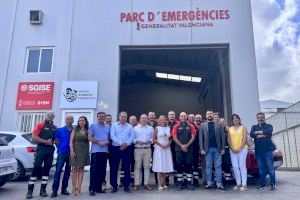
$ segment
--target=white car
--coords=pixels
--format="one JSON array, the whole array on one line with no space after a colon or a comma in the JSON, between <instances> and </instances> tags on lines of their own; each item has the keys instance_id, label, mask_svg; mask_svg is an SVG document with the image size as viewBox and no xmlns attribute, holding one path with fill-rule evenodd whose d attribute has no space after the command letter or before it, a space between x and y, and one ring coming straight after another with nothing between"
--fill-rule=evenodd
<instances>
[{"instance_id":1,"label":"white car","mask_svg":"<svg viewBox=\"0 0 300 200\"><path fill-rule=\"evenodd\" d=\"M14 155L13 149L7 145L7 143L4 139L0 137L0 187L1 187L9 180L13 177L17 170L17 162Z\"/></svg>"},{"instance_id":2,"label":"white car","mask_svg":"<svg viewBox=\"0 0 300 200\"><path fill-rule=\"evenodd\" d=\"M33 167L34 157L35 151L36 153L37 144L33 141L32 140L32 133L19 132L7 131L0 131L0 138L5 138L5 140L8 144L8 146L12 147L14 150L15 156L17 160L18 165L17 167L17 171L12 179L15 180L21 180L31 174ZM55 165L57 156L56 152L54 152L53 166Z\"/></svg>"}]
</instances>

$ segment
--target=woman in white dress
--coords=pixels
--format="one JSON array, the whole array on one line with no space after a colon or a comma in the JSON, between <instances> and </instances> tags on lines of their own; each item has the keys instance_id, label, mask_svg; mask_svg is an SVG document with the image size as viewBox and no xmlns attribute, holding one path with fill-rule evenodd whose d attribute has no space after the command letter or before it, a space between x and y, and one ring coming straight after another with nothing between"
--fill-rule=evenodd
<instances>
[{"instance_id":1,"label":"woman in white dress","mask_svg":"<svg viewBox=\"0 0 300 200\"><path fill-rule=\"evenodd\" d=\"M162 115L159 118L159 126L157 126L154 132L153 141L155 145L154 146L153 162L152 171L157 172L158 188L159 192L160 191L168 189L165 183L166 173L169 173L174 171L173 167L173 163L171 150L170 148L171 140L171 136L170 129L167 125L166 117Z\"/></svg>"}]
</instances>

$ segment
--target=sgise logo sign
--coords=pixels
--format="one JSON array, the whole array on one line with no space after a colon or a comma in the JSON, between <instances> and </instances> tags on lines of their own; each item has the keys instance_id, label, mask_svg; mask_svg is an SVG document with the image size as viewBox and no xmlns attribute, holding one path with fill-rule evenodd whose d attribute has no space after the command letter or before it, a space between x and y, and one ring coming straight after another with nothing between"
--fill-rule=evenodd
<instances>
[{"instance_id":1,"label":"sgise logo sign","mask_svg":"<svg viewBox=\"0 0 300 200\"><path fill-rule=\"evenodd\" d=\"M22 92L24 92L28 90L28 85L26 84L22 84L20 88Z\"/></svg>"},{"instance_id":2,"label":"sgise logo sign","mask_svg":"<svg viewBox=\"0 0 300 200\"><path fill-rule=\"evenodd\" d=\"M77 97L77 93L78 91L71 88L66 88L65 92L63 94L64 96L68 102L72 102L76 101Z\"/></svg>"}]
</instances>

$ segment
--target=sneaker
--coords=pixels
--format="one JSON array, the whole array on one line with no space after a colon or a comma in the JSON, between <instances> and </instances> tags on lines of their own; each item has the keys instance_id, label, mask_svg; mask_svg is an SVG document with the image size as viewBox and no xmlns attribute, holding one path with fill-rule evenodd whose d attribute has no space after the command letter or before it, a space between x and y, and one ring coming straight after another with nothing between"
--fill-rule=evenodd
<instances>
[{"instance_id":1,"label":"sneaker","mask_svg":"<svg viewBox=\"0 0 300 200\"><path fill-rule=\"evenodd\" d=\"M209 184L207 184L205 188L207 190L209 190L213 188L213 185Z\"/></svg>"},{"instance_id":2,"label":"sneaker","mask_svg":"<svg viewBox=\"0 0 300 200\"><path fill-rule=\"evenodd\" d=\"M167 190L168 188L168 186L166 184L164 187L163 185L163 190Z\"/></svg>"},{"instance_id":3,"label":"sneaker","mask_svg":"<svg viewBox=\"0 0 300 200\"><path fill-rule=\"evenodd\" d=\"M97 193L106 193L106 190L103 190L101 187L100 189L95 191Z\"/></svg>"},{"instance_id":4,"label":"sneaker","mask_svg":"<svg viewBox=\"0 0 300 200\"><path fill-rule=\"evenodd\" d=\"M241 186L242 185L237 185L233 187L233 190L237 191L240 190Z\"/></svg>"},{"instance_id":5,"label":"sneaker","mask_svg":"<svg viewBox=\"0 0 300 200\"><path fill-rule=\"evenodd\" d=\"M225 187L224 189L223 185L218 185L217 188L217 190L221 191L225 191Z\"/></svg>"},{"instance_id":6,"label":"sneaker","mask_svg":"<svg viewBox=\"0 0 300 200\"><path fill-rule=\"evenodd\" d=\"M116 193L118 190L116 187L114 188L112 188L111 193Z\"/></svg>"},{"instance_id":7,"label":"sneaker","mask_svg":"<svg viewBox=\"0 0 300 200\"><path fill-rule=\"evenodd\" d=\"M57 197L57 191L53 191L50 197L50 198L54 198Z\"/></svg>"},{"instance_id":8,"label":"sneaker","mask_svg":"<svg viewBox=\"0 0 300 200\"><path fill-rule=\"evenodd\" d=\"M277 187L276 185L271 185L270 191L271 190L272 191L276 191Z\"/></svg>"},{"instance_id":9,"label":"sneaker","mask_svg":"<svg viewBox=\"0 0 300 200\"><path fill-rule=\"evenodd\" d=\"M95 196L95 192L93 191L89 191L89 195L91 196Z\"/></svg>"},{"instance_id":10,"label":"sneaker","mask_svg":"<svg viewBox=\"0 0 300 200\"><path fill-rule=\"evenodd\" d=\"M241 186L240 189L241 192L247 191L247 186Z\"/></svg>"},{"instance_id":11,"label":"sneaker","mask_svg":"<svg viewBox=\"0 0 300 200\"><path fill-rule=\"evenodd\" d=\"M158 191L163 191L165 189L162 187L158 187Z\"/></svg>"},{"instance_id":12,"label":"sneaker","mask_svg":"<svg viewBox=\"0 0 300 200\"><path fill-rule=\"evenodd\" d=\"M148 184L149 185L144 185L144 188L147 190L152 190L152 187Z\"/></svg>"},{"instance_id":13,"label":"sneaker","mask_svg":"<svg viewBox=\"0 0 300 200\"><path fill-rule=\"evenodd\" d=\"M256 188L259 190L263 190L267 187L264 185L260 185Z\"/></svg>"},{"instance_id":14,"label":"sneaker","mask_svg":"<svg viewBox=\"0 0 300 200\"><path fill-rule=\"evenodd\" d=\"M131 191L129 187L125 187L124 190L124 192L129 193L131 193Z\"/></svg>"},{"instance_id":15,"label":"sneaker","mask_svg":"<svg viewBox=\"0 0 300 200\"><path fill-rule=\"evenodd\" d=\"M134 185L132 188L133 191L138 191L139 190L139 186L138 185Z\"/></svg>"},{"instance_id":16,"label":"sneaker","mask_svg":"<svg viewBox=\"0 0 300 200\"><path fill-rule=\"evenodd\" d=\"M67 195L67 196L71 194L66 190L62 190L61 193L63 195Z\"/></svg>"}]
</instances>

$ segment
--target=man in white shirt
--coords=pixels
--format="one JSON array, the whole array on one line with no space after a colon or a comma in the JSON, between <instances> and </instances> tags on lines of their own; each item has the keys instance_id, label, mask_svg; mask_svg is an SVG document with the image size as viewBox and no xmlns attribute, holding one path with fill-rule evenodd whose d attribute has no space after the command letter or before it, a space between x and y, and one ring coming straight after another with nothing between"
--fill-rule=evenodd
<instances>
[{"instance_id":1,"label":"man in white shirt","mask_svg":"<svg viewBox=\"0 0 300 200\"><path fill-rule=\"evenodd\" d=\"M134 127L134 141L133 141L135 145L134 156L135 161L134 174L134 186L132 190L137 191L140 184L139 177L141 169L141 165L143 164L144 172L144 187L148 190L152 190L151 186L149 184L150 170L151 156L151 147L154 129L149 125L147 125L148 119L147 115L143 113L140 117L140 123L138 126Z\"/></svg>"}]
</instances>

